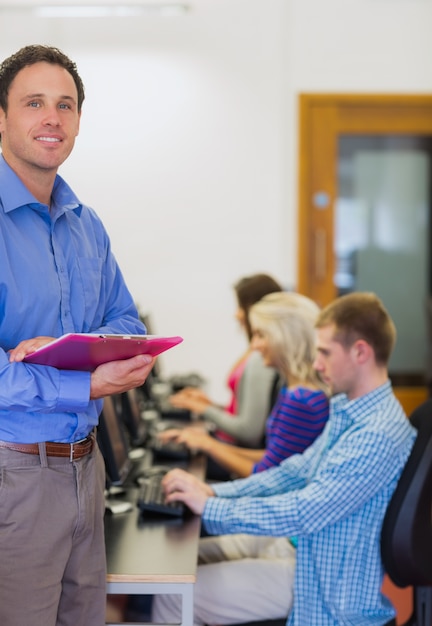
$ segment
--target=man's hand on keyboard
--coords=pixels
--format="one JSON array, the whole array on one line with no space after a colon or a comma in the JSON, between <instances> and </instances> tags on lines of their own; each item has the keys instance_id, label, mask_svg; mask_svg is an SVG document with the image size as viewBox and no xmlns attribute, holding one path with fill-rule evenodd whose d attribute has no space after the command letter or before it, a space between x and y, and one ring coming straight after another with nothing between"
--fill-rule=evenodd
<instances>
[{"instance_id":1,"label":"man's hand on keyboard","mask_svg":"<svg viewBox=\"0 0 432 626\"><path fill-rule=\"evenodd\" d=\"M167 501L179 501L184 502L193 513L201 515L204 510L205 504L208 498L216 495L210 485L198 479L191 474L181 469L177 468L165 474L162 483Z\"/></svg>"}]
</instances>

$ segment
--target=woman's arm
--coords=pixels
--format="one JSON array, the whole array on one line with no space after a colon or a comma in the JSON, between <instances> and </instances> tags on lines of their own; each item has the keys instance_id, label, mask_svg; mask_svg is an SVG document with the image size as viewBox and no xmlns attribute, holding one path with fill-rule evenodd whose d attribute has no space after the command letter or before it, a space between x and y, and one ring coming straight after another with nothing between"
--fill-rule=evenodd
<instances>
[{"instance_id":1,"label":"woman's arm","mask_svg":"<svg viewBox=\"0 0 432 626\"><path fill-rule=\"evenodd\" d=\"M190 427L188 428L166 430L159 434L159 438L163 441L173 440L184 443L191 449L201 451L210 456L227 470L234 473L240 477L244 477L249 476L255 463L260 460L265 450L247 449L222 442L216 439L198 428Z\"/></svg>"},{"instance_id":2,"label":"woman's arm","mask_svg":"<svg viewBox=\"0 0 432 626\"><path fill-rule=\"evenodd\" d=\"M203 451L225 469L239 477L246 477L251 474L254 466L263 456L264 450L250 449L243 448L219 441L209 435L205 435L206 438L205 447Z\"/></svg>"},{"instance_id":3,"label":"woman's arm","mask_svg":"<svg viewBox=\"0 0 432 626\"><path fill-rule=\"evenodd\" d=\"M253 351L249 357L238 386L237 399L238 412L233 415L214 405L209 406L201 413L205 420L210 421L219 429L235 438L240 445L255 448L262 445L265 429L265 424L271 409L271 397L277 374L274 368L265 366L260 353Z\"/></svg>"}]
</instances>

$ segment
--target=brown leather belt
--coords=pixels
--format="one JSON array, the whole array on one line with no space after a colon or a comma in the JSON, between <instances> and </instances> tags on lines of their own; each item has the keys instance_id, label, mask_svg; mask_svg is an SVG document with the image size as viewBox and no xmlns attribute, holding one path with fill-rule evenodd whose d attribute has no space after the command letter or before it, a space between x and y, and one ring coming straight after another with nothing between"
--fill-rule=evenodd
<instances>
[{"instance_id":1,"label":"brown leather belt","mask_svg":"<svg viewBox=\"0 0 432 626\"><path fill-rule=\"evenodd\" d=\"M77 442L71 443L66 443L46 442L45 447L47 456L56 457L68 457L72 461L79 459L89 454L93 450L94 444L94 435L92 434L86 438ZM37 443L28 444L0 441L0 448L5 448L26 454L39 455L39 448Z\"/></svg>"}]
</instances>

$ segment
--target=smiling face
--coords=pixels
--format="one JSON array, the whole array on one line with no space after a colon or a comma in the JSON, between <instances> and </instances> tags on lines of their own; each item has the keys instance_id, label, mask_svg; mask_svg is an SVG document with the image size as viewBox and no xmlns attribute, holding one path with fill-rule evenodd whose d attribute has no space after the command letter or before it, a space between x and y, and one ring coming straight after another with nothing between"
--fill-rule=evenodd
<instances>
[{"instance_id":1,"label":"smiling face","mask_svg":"<svg viewBox=\"0 0 432 626\"><path fill-rule=\"evenodd\" d=\"M34 175L35 171L55 174L59 166L64 162L71 152L78 134L80 117L78 110L76 85L68 71L58 65L44 62L38 62L19 71L9 87L7 112L0 108L0 127L2 151L5 159L21 178L25 180L27 175Z\"/></svg>"},{"instance_id":2,"label":"smiling face","mask_svg":"<svg viewBox=\"0 0 432 626\"><path fill-rule=\"evenodd\" d=\"M274 352L271 347L268 335L257 328L253 333L252 337L251 344L252 349L256 350L261 353L263 361L266 366L276 366Z\"/></svg>"}]
</instances>

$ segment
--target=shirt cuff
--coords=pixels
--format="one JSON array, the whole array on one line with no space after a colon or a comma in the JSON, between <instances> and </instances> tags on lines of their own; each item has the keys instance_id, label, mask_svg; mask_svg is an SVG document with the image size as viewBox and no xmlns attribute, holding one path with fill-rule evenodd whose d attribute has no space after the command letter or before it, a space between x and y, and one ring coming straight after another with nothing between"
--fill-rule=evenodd
<instances>
[{"instance_id":1,"label":"shirt cuff","mask_svg":"<svg viewBox=\"0 0 432 626\"><path fill-rule=\"evenodd\" d=\"M90 384L91 376L90 372L72 371L59 370L60 377L59 380L59 389L60 391L56 410L60 412L79 412L88 408L90 397Z\"/></svg>"},{"instance_id":2,"label":"shirt cuff","mask_svg":"<svg viewBox=\"0 0 432 626\"><path fill-rule=\"evenodd\" d=\"M212 497L207 499L202 516L202 520L208 533L211 534L224 534L226 527L226 513L230 504L229 500L222 498Z\"/></svg>"}]
</instances>

